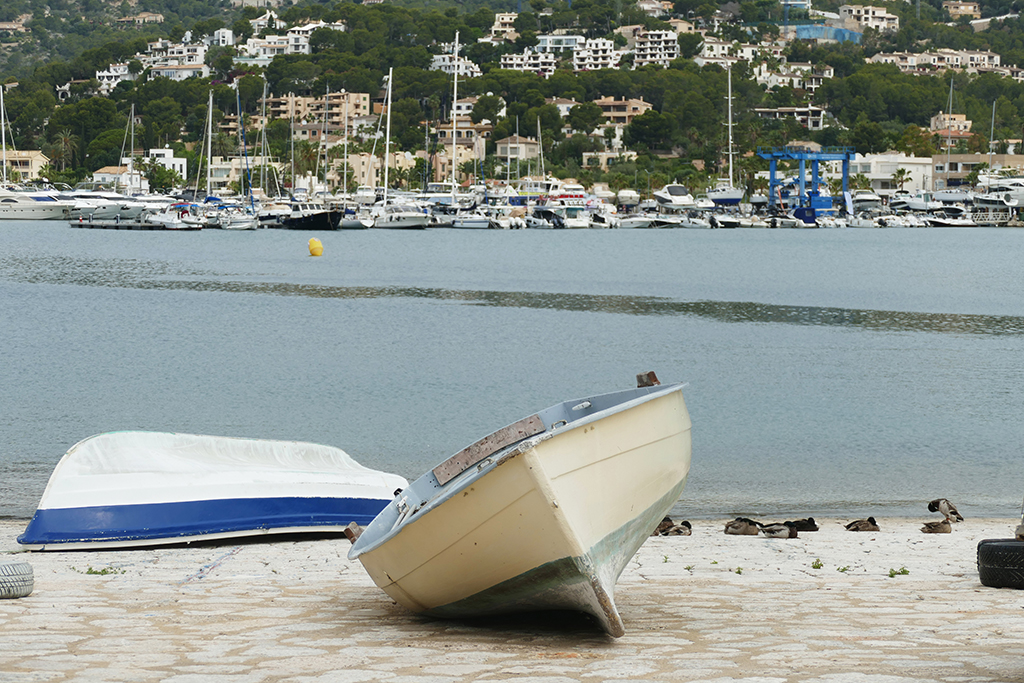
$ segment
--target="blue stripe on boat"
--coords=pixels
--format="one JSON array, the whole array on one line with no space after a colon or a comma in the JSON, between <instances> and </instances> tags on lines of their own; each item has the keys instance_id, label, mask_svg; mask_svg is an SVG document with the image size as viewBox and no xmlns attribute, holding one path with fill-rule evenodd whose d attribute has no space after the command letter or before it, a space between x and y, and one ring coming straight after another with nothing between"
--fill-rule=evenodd
<instances>
[{"instance_id":1,"label":"blue stripe on boat","mask_svg":"<svg viewBox=\"0 0 1024 683\"><path fill-rule=\"evenodd\" d=\"M340 530L352 522L365 526L391 501L382 499L281 497L218 500L37 510L25 531L17 540L20 544L34 545L104 541L139 541L198 536L254 530L269 530L293 527L335 527Z\"/></svg>"}]
</instances>

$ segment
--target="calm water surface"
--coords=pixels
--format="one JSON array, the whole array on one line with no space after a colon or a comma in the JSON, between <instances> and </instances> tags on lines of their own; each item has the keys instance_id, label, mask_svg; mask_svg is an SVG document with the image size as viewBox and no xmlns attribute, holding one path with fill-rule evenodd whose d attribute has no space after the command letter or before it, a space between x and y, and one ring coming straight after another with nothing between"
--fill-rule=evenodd
<instances>
[{"instance_id":1,"label":"calm water surface","mask_svg":"<svg viewBox=\"0 0 1024 683\"><path fill-rule=\"evenodd\" d=\"M1024 441L1024 230L945 230L377 231L319 233L325 256L309 258L305 233L281 231L124 232L70 228L55 222L0 222L0 517L29 518L57 461L73 443L98 432L137 429L314 441L342 447L364 464L413 478L482 435L557 401L633 386L635 373L653 368L664 381L682 381L694 425L691 481L674 513L686 517L893 514L928 517L925 502L940 495L953 499L965 515L1015 516L1024 493L1020 452Z\"/></svg>"}]
</instances>

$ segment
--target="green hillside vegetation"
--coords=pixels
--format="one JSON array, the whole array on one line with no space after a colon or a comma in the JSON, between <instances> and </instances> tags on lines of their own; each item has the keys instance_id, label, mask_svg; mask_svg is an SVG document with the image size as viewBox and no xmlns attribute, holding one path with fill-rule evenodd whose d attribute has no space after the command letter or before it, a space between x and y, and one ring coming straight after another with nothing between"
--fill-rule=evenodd
<instances>
[{"instance_id":1,"label":"green hillside vegetation","mask_svg":"<svg viewBox=\"0 0 1024 683\"><path fill-rule=\"evenodd\" d=\"M548 169L557 175L627 187L677 179L698 187L722 172L726 149L726 72L714 65L701 69L690 58L697 46L689 35L681 40L684 55L667 67L572 73L570 64L550 78L499 69L500 55L535 44L537 34L570 25L589 37L611 37L618 26L640 23L655 27L663 25L631 6L583 0L567 3L538 0L526 4L517 24L521 35L516 43L496 46L476 42L492 25L495 7L477 3L446 7L422 1L365 6L351 2L303 3L280 11L289 24L312 18L347 24L346 33L321 28L311 36L312 54L277 56L266 70L234 68L231 48L216 48L207 53L214 77L177 82L161 79L121 83L108 98L90 95L94 72L145 51L147 41L165 37L176 41L189 29L197 36L227 25L244 35L258 9L235 11L217 5L169 0L142 0L136 7L52 2L49 17L36 0L14 0L2 9L3 17L32 13L31 33L4 50L2 81L19 81L5 96L14 142L21 149L42 149L52 158L52 178L73 181L119 159L132 104L143 123L135 130L137 148L170 146L191 159L190 174L199 170L190 148L204 133L208 91L214 89L214 121L236 112L236 82L243 115L257 114L265 80L272 94L322 95L327 89L380 94L387 69L394 68L393 142L399 150L414 151L424 148L425 126L443 118L450 107L451 79L440 71L427 71L432 56L459 31L465 55L481 66L483 76L459 81L460 96L481 95L474 118L494 120L499 96L507 102L506 116L495 122L490 144L517 131L533 136L540 121ZM901 31L887 37L868 30L862 45L791 43L787 60L833 66L836 74L813 94L787 88L765 89L754 81L746 64L733 70L735 163L745 183L766 165L751 153L759 146L776 146L809 139L825 145L851 145L864 154L894 149L921 156L936 153L936 142L927 131L930 118L946 108L951 76L954 80L954 111L973 119L975 135L962 145L965 151L987 151L992 102L996 103L995 138L1001 140L1023 137L1024 84L991 74L905 75L892 66L865 63L865 58L880 52L941 48L994 50L1006 64L1024 65L1024 23L1019 19L997 22L987 31L976 33L964 22L950 27L938 1L921 3L920 21L913 3L895 2L885 6L901 16ZM655 107L625 129L625 143L640 154L637 160L614 165L608 174L583 166L583 152L602 149L605 142L595 131L600 120L589 102L603 96L645 99ZM836 119L824 131L809 132L794 121L762 120L753 109L810 103L825 107ZM727 37L752 41L778 33L765 19L782 16L775 0L741 3L743 17L762 21L723 29ZM112 17L145 11L163 12L166 22L135 29L111 28ZM277 121L267 128L272 153L285 159L288 152L288 122ZM544 98L572 98L581 103L569 116L576 133L566 137L558 110ZM682 0L676 10L706 14L716 7ZM58 107L54 88L75 80L69 101ZM234 142L221 136L215 141L222 154L234 153ZM1006 12L1008 3L983 3L987 15ZM490 156L484 170L490 174L501 161ZM259 136L250 126L246 137L251 145ZM554 11L547 17L538 12L547 5Z\"/></svg>"}]
</instances>

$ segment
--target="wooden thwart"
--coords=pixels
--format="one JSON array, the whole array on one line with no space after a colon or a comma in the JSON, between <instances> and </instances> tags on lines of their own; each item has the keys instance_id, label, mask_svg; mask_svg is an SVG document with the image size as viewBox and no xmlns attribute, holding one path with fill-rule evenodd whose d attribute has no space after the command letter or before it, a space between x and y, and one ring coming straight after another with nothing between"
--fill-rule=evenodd
<instances>
[{"instance_id":1,"label":"wooden thwart","mask_svg":"<svg viewBox=\"0 0 1024 683\"><path fill-rule=\"evenodd\" d=\"M495 452L512 444L534 435L544 432L546 428L542 420L535 414L501 429L481 439L453 456L433 469L439 484L443 486L459 474Z\"/></svg>"}]
</instances>

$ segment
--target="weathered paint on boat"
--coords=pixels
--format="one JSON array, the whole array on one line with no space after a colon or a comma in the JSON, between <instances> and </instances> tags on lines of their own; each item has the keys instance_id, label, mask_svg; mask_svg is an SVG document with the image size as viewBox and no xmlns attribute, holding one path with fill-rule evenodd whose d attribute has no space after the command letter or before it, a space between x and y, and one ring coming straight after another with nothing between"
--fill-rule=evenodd
<instances>
[{"instance_id":1,"label":"weathered paint on boat","mask_svg":"<svg viewBox=\"0 0 1024 683\"><path fill-rule=\"evenodd\" d=\"M614 588L621 571L682 493L690 465L690 422L680 385L649 387L566 402L537 413L546 430L483 456L443 486L437 478L441 466L423 476L384 509L355 542L349 556L361 560L374 582L396 601L415 611L446 618L543 609L572 609L592 614L610 635L621 636L625 629L614 603Z\"/></svg>"}]
</instances>

